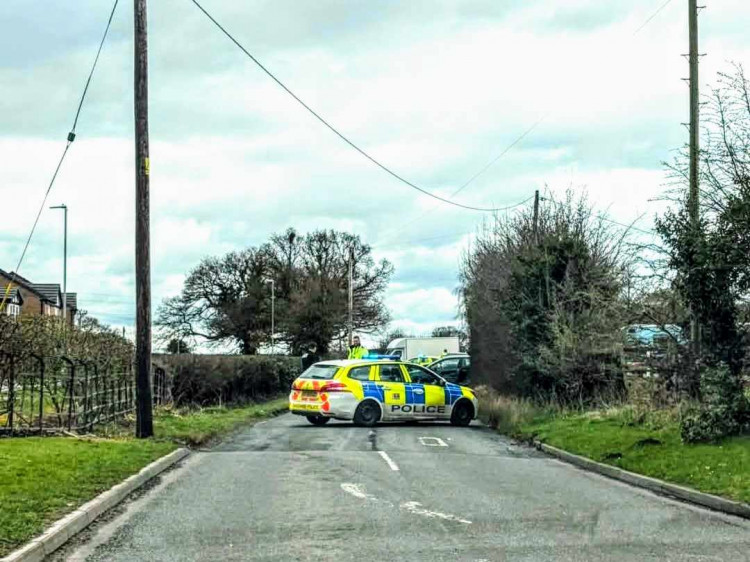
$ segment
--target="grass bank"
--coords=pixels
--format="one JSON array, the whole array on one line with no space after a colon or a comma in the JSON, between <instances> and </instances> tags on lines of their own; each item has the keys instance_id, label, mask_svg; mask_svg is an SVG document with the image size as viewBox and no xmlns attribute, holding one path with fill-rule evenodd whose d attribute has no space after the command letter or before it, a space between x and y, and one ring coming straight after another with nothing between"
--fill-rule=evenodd
<instances>
[{"instance_id":1,"label":"grass bank","mask_svg":"<svg viewBox=\"0 0 750 562\"><path fill-rule=\"evenodd\" d=\"M288 398L283 398L272 401L240 407L214 407L195 410L163 410L157 413L154 422L155 435L157 439L168 439L174 442L186 445L191 447L205 445L222 437L253 421L269 417L277 414L288 409Z\"/></svg>"},{"instance_id":2,"label":"grass bank","mask_svg":"<svg viewBox=\"0 0 750 562\"><path fill-rule=\"evenodd\" d=\"M53 437L7 438L0 440L0 558L40 533L51 523L181 445L199 446L214 441L246 424L274 414L286 407L286 399L281 399L263 403L235 408L208 408L197 410L157 410L154 417L155 438L146 440L132 439L132 428L129 423L107 428L98 436L90 438Z\"/></svg>"},{"instance_id":3,"label":"grass bank","mask_svg":"<svg viewBox=\"0 0 750 562\"><path fill-rule=\"evenodd\" d=\"M177 447L171 442L124 440L80 440L62 437L31 438L8 438L0 440L0 539L0 557L41 533L46 525L91 499Z\"/></svg>"},{"instance_id":4,"label":"grass bank","mask_svg":"<svg viewBox=\"0 0 750 562\"><path fill-rule=\"evenodd\" d=\"M560 409L551 405L539 406L526 401L496 396L485 396L481 416L484 421L501 432L522 439L536 438L543 442L567 451L634 472L750 504L750 436L731 437L715 444L683 444L680 437L679 418L677 410L644 410L629 406L587 412Z\"/></svg>"},{"instance_id":5,"label":"grass bank","mask_svg":"<svg viewBox=\"0 0 750 562\"><path fill-rule=\"evenodd\" d=\"M559 417L522 424L521 431L544 442L567 451L631 471L750 504L750 436L744 436L729 438L715 444L685 444L681 442L679 424L675 421L651 425L627 420L633 416L626 411L596 412L574 416Z\"/></svg>"}]
</instances>

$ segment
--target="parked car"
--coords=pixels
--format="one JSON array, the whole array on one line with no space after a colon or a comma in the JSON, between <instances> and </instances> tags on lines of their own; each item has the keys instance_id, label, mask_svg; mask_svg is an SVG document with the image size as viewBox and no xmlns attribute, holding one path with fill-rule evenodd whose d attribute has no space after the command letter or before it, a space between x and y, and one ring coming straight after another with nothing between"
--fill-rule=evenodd
<instances>
[{"instance_id":1,"label":"parked car","mask_svg":"<svg viewBox=\"0 0 750 562\"><path fill-rule=\"evenodd\" d=\"M688 340L684 337L682 328L676 325L670 324L662 326L657 325L634 324L623 328L628 342L632 345L650 346L657 345L667 342L676 342L680 344L685 344Z\"/></svg>"},{"instance_id":2,"label":"parked car","mask_svg":"<svg viewBox=\"0 0 750 562\"><path fill-rule=\"evenodd\" d=\"M467 353L454 353L445 356L427 365L427 367L448 381L459 385L467 384L470 380L471 358Z\"/></svg>"}]
</instances>

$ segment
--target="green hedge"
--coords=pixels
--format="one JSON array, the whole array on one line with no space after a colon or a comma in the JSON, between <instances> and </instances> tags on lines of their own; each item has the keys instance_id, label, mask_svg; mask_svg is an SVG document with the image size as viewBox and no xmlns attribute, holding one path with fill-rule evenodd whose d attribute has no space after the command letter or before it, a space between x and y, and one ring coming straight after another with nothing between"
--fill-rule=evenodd
<instances>
[{"instance_id":1,"label":"green hedge","mask_svg":"<svg viewBox=\"0 0 750 562\"><path fill-rule=\"evenodd\" d=\"M208 355L154 355L153 362L166 368L173 376L173 398L177 406L193 404L205 406L229 403L241 403L254 402L288 392L294 379L301 373L301 362L298 357L276 356Z\"/></svg>"}]
</instances>

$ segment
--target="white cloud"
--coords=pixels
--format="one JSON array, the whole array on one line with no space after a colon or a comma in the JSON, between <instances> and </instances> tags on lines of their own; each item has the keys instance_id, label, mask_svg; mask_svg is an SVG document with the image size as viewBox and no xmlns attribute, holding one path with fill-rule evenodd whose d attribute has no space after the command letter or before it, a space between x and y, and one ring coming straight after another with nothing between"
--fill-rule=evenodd
<instances>
[{"instance_id":1,"label":"white cloud","mask_svg":"<svg viewBox=\"0 0 750 562\"><path fill-rule=\"evenodd\" d=\"M540 126L457 197L464 203L502 206L517 203L547 185L557 194L569 186L586 188L593 203L625 224L646 213L639 226L649 229L665 177L660 165L686 138L687 90L680 79L686 75L686 6L675 2L636 35L632 33L658 8L652 0L608 3L593 0L506 2L478 0L382 1L368 8L335 0L304 3L288 0L248 4L219 0L205 2L260 59L306 101L371 154L421 186L447 197L545 113ZM484 216L440 204L400 184L351 149L297 105L206 21L188 2L165 0L151 8L152 245L154 301L176 293L186 272L203 257L258 243L291 225L299 229L334 228L356 232L397 266L387 298L396 323L421 332L455 318L456 299L453 294L460 258ZM14 205L0 223L0 268L13 269L61 148L106 16L99 3L51 1L46 9L20 9L21 0L5 0L0 11L0 65L0 111L5 117L0 133L0 194ZM132 19L127 4L119 9L79 124L79 133L48 203L70 206L70 285L85 306L110 312L110 321L126 325L132 317L133 265ZM701 13L701 82L709 84L729 60L748 61L750 41L746 33L750 7L744 0L728 0ZM23 269L30 277L48 281L61 278L61 216L45 210Z\"/></svg>"}]
</instances>

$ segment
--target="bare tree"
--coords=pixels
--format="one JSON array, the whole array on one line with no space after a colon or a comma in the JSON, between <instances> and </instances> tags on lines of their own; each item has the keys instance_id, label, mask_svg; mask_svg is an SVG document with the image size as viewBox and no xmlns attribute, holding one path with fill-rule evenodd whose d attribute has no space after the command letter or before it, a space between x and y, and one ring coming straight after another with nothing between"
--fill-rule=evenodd
<instances>
[{"instance_id":1,"label":"bare tree","mask_svg":"<svg viewBox=\"0 0 750 562\"><path fill-rule=\"evenodd\" d=\"M274 280L276 332L279 341L285 341L295 352L312 341L325 353L332 341L345 332L348 306L347 296L349 255L353 257L354 273L354 328L365 333L386 324L388 317L382 297L394 268L386 261L374 262L370 248L355 235L329 230L316 231L303 236L291 229L273 237L261 247L230 253L220 258L207 258L189 274L180 295L164 301L158 312L157 324L168 337L195 337L212 344L235 343L242 354L252 354L270 338L271 320L270 280Z\"/></svg>"}]
</instances>

